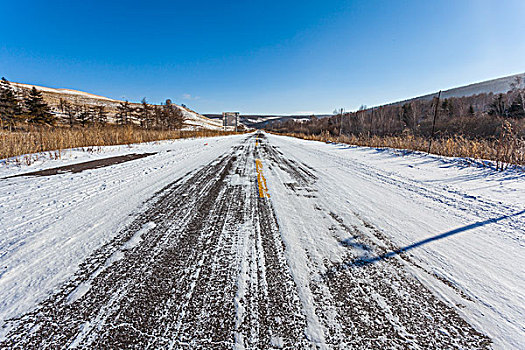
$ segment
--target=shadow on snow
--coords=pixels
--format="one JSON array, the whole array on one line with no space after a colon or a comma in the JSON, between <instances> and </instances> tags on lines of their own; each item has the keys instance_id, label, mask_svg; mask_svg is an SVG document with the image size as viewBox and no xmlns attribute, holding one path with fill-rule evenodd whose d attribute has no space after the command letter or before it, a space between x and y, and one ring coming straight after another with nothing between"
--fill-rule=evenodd
<instances>
[{"instance_id":1,"label":"shadow on snow","mask_svg":"<svg viewBox=\"0 0 525 350\"><path fill-rule=\"evenodd\" d=\"M390 258L426 244L470 230L507 219L525 214L525 210L523 210L512 214L473 223L459 228L454 229L438 235L428 238L390 252L374 257L360 257L344 264L348 267L359 267L369 265Z\"/></svg>"}]
</instances>

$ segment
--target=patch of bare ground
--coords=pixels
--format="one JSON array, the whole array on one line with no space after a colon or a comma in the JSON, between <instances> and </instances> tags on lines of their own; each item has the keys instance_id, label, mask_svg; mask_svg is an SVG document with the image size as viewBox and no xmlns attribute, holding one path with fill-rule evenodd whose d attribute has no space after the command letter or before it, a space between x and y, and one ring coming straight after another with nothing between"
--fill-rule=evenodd
<instances>
[{"instance_id":1,"label":"patch of bare ground","mask_svg":"<svg viewBox=\"0 0 525 350\"><path fill-rule=\"evenodd\" d=\"M48 176L60 174L65 173L77 173L91 169L95 169L118 164L130 161L147 157L157 153L145 153L137 154L136 153L119 156L104 158L86 162L78 163L73 164L65 166L47 169L37 171L14 175L6 178L26 176Z\"/></svg>"}]
</instances>

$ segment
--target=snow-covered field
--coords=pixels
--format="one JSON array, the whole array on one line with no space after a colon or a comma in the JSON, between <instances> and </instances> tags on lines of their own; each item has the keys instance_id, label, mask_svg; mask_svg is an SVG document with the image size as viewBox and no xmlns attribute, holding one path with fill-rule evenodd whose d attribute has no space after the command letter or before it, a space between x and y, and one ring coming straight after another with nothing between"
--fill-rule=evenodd
<instances>
[{"instance_id":1,"label":"snow-covered field","mask_svg":"<svg viewBox=\"0 0 525 350\"><path fill-rule=\"evenodd\" d=\"M173 141L127 146L102 147L99 153L70 150L59 160L42 160L30 166L0 166L0 185L0 321L4 322L33 310L40 302L53 295L78 271L79 267L96 250L112 240L140 214L157 202L147 200L175 180L187 181L188 175L232 152L232 175L214 180L228 184L219 193L246 191L246 206L259 203L248 195L257 182L255 158L260 159L270 198L259 198L271 206L242 214L251 218L233 231L235 215L228 218L222 232L234 232L239 241L232 248L235 285L235 345L240 348L250 343L240 324L273 325L246 320L251 289L272 288L264 283L257 287L249 275L253 264L265 264L264 273L270 275L273 270L268 256L272 251L262 239L253 248L242 232L249 232L261 213L274 211L285 259L275 273L285 267L292 279L290 293L297 296L300 312L304 317L304 334L308 342L324 347L364 344L352 342L350 322L359 327L359 317L378 317L408 344L418 345L410 324L404 323L402 308L388 298L392 293L378 288L394 288L401 296L413 290L402 284L415 278L438 298L426 304L430 297L407 295L406 305L419 319L413 321L422 329L428 324L441 324L439 310L459 316L478 331L492 339L494 348L522 348L525 340L525 172L518 170L499 172L486 168L470 167L461 159L323 143L265 134L257 138L251 135ZM102 168L42 177L6 177L32 171L118 155L156 152L144 158ZM276 336L281 326L276 326L270 338L273 346L286 345L286 338ZM440 336L456 329L469 330L467 326L457 321L453 327L436 329ZM179 201L191 203L200 193L186 193ZM124 252L142 243L133 236ZM8 321L0 333L4 338L12 326ZM191 188L207 190L206 184L197 182ZM257 309L250 317L258 317L262 311ZM250 253L260 257L248 261ZM293 309L294 302L290 301L285 305ZM156 226L150 221L146 231ZM360 310L364 303L371 309ZM354 337L362 336L354 329Z\"/></svg>"}]
</instances>

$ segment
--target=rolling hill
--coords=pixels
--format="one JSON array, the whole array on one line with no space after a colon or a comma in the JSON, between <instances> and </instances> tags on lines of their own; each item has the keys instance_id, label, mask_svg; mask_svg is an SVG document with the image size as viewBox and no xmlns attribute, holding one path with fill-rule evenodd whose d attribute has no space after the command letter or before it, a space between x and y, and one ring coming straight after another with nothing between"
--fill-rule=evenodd
<instances>
[{"instance_id":1,"label":"rolling hill","mask_svg":"<svg viewBox=\"0 0 525 350\"><path fill-rule=\"evenodd\" d=\"M11 85L22 95L27 94L28 91L34 87L41 92L46 102L52 107L53 111L59 118L65 116L60 112L58 107L61 99L62 99L72 104L93 106L104 106L109 113L109 123L114 122L113 116L116 112L119 105L122 101L77 90L58 88L53 88L27 84L11 82ZM185 125L184 129L195 129L202 128L206 129L219 130L223 129L221 121L208 118L184 106L174 105L181 110L185 117ZM135 103L129 103L133 106L137 107L141 104Z\"/></svg>"},{"instance_id":2,"label":"rolling hill","mask_svg":"<svg viewBox=\"0 0 525 350\"><path fill-rule=\"evenodd\" d=\"M442 89L441 98L466 97L485 93L487 94L491 93L496 94L501 93L505 93L512 89L512 85L516 83L518 78L520 81L520 88L525 88L525 73L521 73L513 75L489 80L470 84L464 86L443 90ZM436 92L404 100L386 104L384 105L393 105L402 104L418 100L431 100L438 95L438 90Z\"/></svg>"},{"instance_id":3,"label":"rolling hill","mask_svg":"<svg viewBox=\"0 0 525 350\"><path fill-rule=\"evenodd\" d=\"M460 97L469 96L485 93L504 93L512 89L512 84L516 84L516 79L521 79L521 88L525 87L525 73L523 73L509 76L466 85L459 87L443 90L441 94L442 98ZM311 119L312 115L240 115L240 122L250 128L262 129L266 127L272 122L282 122L290 120L298 121ZM381 105L398 105L418 100L430 100L438 95L437 91L434 93L427 94L405 100L388 103ZM206 117L217 120L223 117L219 114L205 114ZM322 118L332 116L332 114L324 114L320 115L315 115L316 118Z\"/></svg>"}]
</instances>

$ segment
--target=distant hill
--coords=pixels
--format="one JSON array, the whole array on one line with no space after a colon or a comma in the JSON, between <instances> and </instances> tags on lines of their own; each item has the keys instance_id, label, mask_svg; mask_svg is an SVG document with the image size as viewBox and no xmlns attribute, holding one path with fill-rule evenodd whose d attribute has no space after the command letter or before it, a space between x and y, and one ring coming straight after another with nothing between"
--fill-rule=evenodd
<instances>
[{"instance_id":1,"label":"distant hill","mask_svg":"<svg viewBox=\"0 0 525 350\"><path fill-rule=\"evenodd\" d=\"M521 73L515 75L489 80L449 89L442 91L441 98L464 97L476 95L484 93L491 93L496 94L501 93L505 93L512 89L512 84L516 83L517 79L521 79L520 88L525 88L525 73ZM428 94L401 101L390 103L385 105L391 105L402 104L418 100L431 100L438 95L438 90L434 93Z\"/></svg>"},{"instance_id":2,"label":"distant hill","mask_svg":"<svg viewBox=\"0 0 525 350\"><path fill-rule=\"evenodd\" d=\"M239 119L240 123L250 128L254 128L259 129L266 127L269 123L278 121L283 122L289 120L301 121L302 120L308 120L312 118L312 115L254 115L241 115ZM205 114L206 117L213 119L222 120L222 114ZM320 118L331 116L331 114L325 114L321 115L315 115L315 117Z\"/></svg>"},{"instance_id":3,"label":"distant hill","mask_svg":"<svg viewBox=\"0 0 525 350\"><path fill-rule=\"evenodd\" d=\"M509 76L471 84L442 91L441 96L443 98L459 97L470 96L485 93L505 93L511 90L512 84L516 83L517 78L521 78L521 88L525 88L525 73L524 73ZM311 119L312 115L240 115L240 122L248 127L258 129L267 127L270 122L283 122L288 120L303 121ZM428 94L400 101L389 103L384 105L395 105L402 104L418 100L432 100L439 92ZM209 119L222 120L222 114L205 114ZM329 117L334 114L324 114L320 115L314 115L319 118Z\"/></svg>"},{"instance_id":4,"label":"distant hill","mask_svg":"<svg viewBox=\"0 0 525 350\"><path fill-rule=\"evenodd\" d=\"M45 100L54 110L58 117L63 117L59 111L58 106L61 98L72 104L94 106L99 106L103 105L111 115L115 114L118 106L122 101L109 98L81 91L68 89L46 87L20 83L11 82L11 84L21 95L25 94L34 87L41 92ZM208 118L188 108L178 105L174 105L182 111L185 117L185 129L193 129L200 128L216 130L222 129L222 122ZM129 103L132 105L139 106L139 103ZM110 115L109 122L114 122Z\"/></svg>"},{"instance_id":5,"label":"distant hill","mask_svg":"<svg viewBox=\"0 0 525 350\"><path fill-rule=\"evenodd\" d=\"M117 110L118 105L123 101L113 99L77 90L58 88L53 88L12 82L13 87L23 94L28 92L33 86L42 92L45 99L50 105L54 107L55 111L59 117L61 116L57 107L61 98L71 103L97 106L104 105L110 114L114 114ZM521 80L521 88L525 88L525 73L509 76L471 84L442 91L441 97L446 98L470 96L485 93L504 93L511 90L512 84L516 83L517 78ZM197 128L216 129L214 130L222 129L222 114L208 114L202 115L190 109L179 105L174 105L178 108L181 109L186 118L186 128L191 129ZM240 123L250 128L254 128L258 129L267 127L270 122L282 122L290 120L301 121L305 121L311 119L312 115L240 115ZM428 94L404 100L385 104L386 105L398 105L417 100L430 100L437 96L437 92ZM315 115L314 117L321 118L332 116L332 114ZM132 105L138 106L140 104L132 103Z\"/></svg>"}]
</instances>

